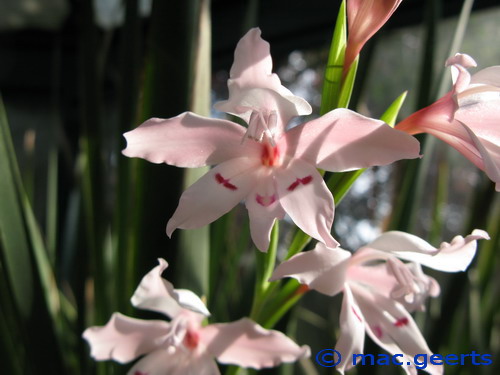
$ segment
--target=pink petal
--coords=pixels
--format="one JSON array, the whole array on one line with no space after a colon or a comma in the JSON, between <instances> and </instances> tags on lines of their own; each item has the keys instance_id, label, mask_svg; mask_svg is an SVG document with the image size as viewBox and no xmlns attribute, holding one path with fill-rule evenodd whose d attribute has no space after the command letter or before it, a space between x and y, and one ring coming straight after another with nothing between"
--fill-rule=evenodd
<instances>
[{"instance_id":1,"label":"pink petal","mask_svg":"<svg viewBox=\"0 0 500 375\"><path fill-rule=\"evenodd\" d=\"M449 133L456 137L464 137L464 130L455 128L452 124L458 106L453 92L449 92L444 96L430 105L414 113L396 125L395 128L410 134L418 134L423 132L427 132L436 136L440 133Z\"/></svg>"},{"instance_id":2,"label":"pink petal","mask_svg":"<svg viewBox=\"0 0 500 375\"><path fill-rule=\"evenodd\" d=\"M486 174L496 185L496 191L500 191L500 141L495 144L491 142L487 139L479 139L474 133L471 129L464 124L462 124L468 132L482 159L483 164L483 168L481 168Z\"/></svg>"},{"instance_id":3,"label":"pink petal","mask_svg":"<svg viewBox=\"0 0 500 375\"><path fill-rule=\"evenodd\" d=\"M354 299L348 284L346 284L345 287L340 316L340 335L335 348L342 356L342 362L335 368L341 374L353 367L352 362L353 354L359 354L363 353L365 334L365 327L364 318L359 308Z\"/></svg>"},{"instance_id":4,"label":"pink petal","mask_svg":"<svg viewBox=\"0 0 500 375\"><path fill-rule=\"evenodd\" d=\"M254 154L256 158L260 156L260 147L253 142L245 142L242 146L241 142L246 129L237 124L224 120L205 118L189 112L186 112L178 116L170 119L160 119L154 118L147 121L135 129L124 134L127 141L127 148L122 151L124 155L130 157L140 157L154 163L164 163L180 167L196 167L217 164L229 159L235 158L244 155L250 156Z\"/></svg>"},{"instance_id":5,"label":"pink petal","mask_svg":"<svg viewBox=\"0 0 500 375\"><path fill-rule=\"evenodd\" d=\"M91 356L96 360L114 360L121 363L125 363L133 360L139 356L155 350L161 345L161 340L169 331L169 324L163 321L145 320L130 318L119 313L114 313L109 321L105 326L95 327L91 327L85 330L82 337L90 343L91 351Z\"/></svg>"},{"instance_id":6,"label":"pink petal","mask_svg":"<svg viewBox=\"0 0 500 375\"><path fill-rule=\"evenodd\" d=\"M270 281L274 281L286 277L291 277L306 285L310 288L318 291L321 293L332 296L342 291L346 278L347 269L351 256L350 252L338 248L332 249L319 242L313 250L297 254L288 260L280 264L273 273Z\"/></svg>"},{"instance_id":7,"label":"pink petal","mask_svg":"<svg viewBox=\"0 0 500 375\"><path fill-rule=\"evenodd\" d=\"M217 358L220 363L227 364L234 364L243 367L251 367L257 369L276 366L284 362L292 362L296 360L310 355L309 347L305 346L300 347L279 331L271 330L267 330L247 318L244 318L232 323L208 325L201 330L200 335L200 340L207 346L207 351Z\"/></svg>"},{"instance_id":8,"label":"pink petal","mask_svg":"<svg viewBox=\"0 0 500 375\"><path fill-rule=\"evenodd\" d=\"M297 226L310 236L324 243L330 247L335 247L339 245L333 238L330 233L334 214L334 205L333 198L322 177L313 166L299 159L295 159L285 168L276 169L276 180L278 193L281 205Z\"/></svg>"},{"instance_id":9,"label":"pink petal","mask_svg":"<svg viewBox=\"0 0 500 375\"><path fill-rule=\"evenodd\" d=\"M478 65L477 64L474 59L470 56L466 54L457 53L452 57L448 58L445 63L445 66L460 65L466 68L476 67Z\"/></svg>"},{"instance_id":10,"label":"pink petal","mask_svg":"<svg viewBox=\"0 0 500 375\"><path fill-rule=\"evenodd\" d=\"M220 375L217 365L211 357L205 353L198 355L190 351L179 350L173 351L165 349L160 349L146 356L136 363L129 371L126 375Z\"/></svg>"},{"instance_id":11,"label":"pink petal","mask_svg":"<svg viewBox=\"0 0 500 375\"><path fill-rule=\"evenodd\" d=\"M493 66L491 67L487 67L472 75L471 80L471 84L473 85L477 84L488 85L492 87L500 88L500 66Z\"/></svg>"},{"instance_id":12,"label":"pink petal","mask_svg":"<svg viewBox=\"0 0 500 375\"><path fill-rule=\"evenodd\" d=\"M359 252L365 250L359 250L354 253L354 255L347 271L346 278L350 281L372 286L379 293L390 298L391 291L399 285L396 279L388 270L385 262L382 262L383 258L370 262L370 263L377 262L381 262L380 264L372 265L365 265L355 264L355 256L359 254Z\"/></svg>"},{"instance_id":13,"label":"pink petal","mask_svg":"<svg viewBox=\"0 0 500 375\"><path fill-rule=\"evenodd\" d=\"M374 292L370 292L363 287L356 285L351 285L352 290L354 297L366 320L366 328L367 332L374 342L393 355L398 353L405 356L399 360L405 365L401 366L408 374L417 374L414 365L406 365L418 354L432 354L418 327L409 313L405 310L403 306L397 302L382 296ZM443 366L434 366L430 365L424 370L432 374L441 374L443 370Z\"/></svg>"},{"instance_id":14,"label":"pink petal","mask_svg":"<svg viewBox=\"0 0 500 375\"><path fill-rule=\"evenodd\" d=\"M215 109L241 116L248 124L252 110L262 111L278 110L282 129L292 117L310 114L312 110L309 104L303 99L294 95L282 85L277 75L272 73L272 62L269 44L260 37L261 33L260 29L254 27L240 40L235 50L235 56L228 83L229 91L229 99L215 104Z\"/></svg>"},{"instance_id":15,"label":"pink petal","mask_svg":"<svg viewBox=\"0 0 500 375\"><path fill-rule=\"evenodd\" d=\"M466 89L470 83L471 79L470 73L468 72L467 68L476 66L476 63L473 58L468 55L464 54L456 54L454 57L450 58L446 61L446 66L451 66L451 71L452 79L454 87L452 91L456 93L459 93Z\"/></svg>"},{"instance_id":16,"label":"pink petal","mask_svg":"<svg viewBox=\"0 0 500 375\"><path fill-rule=\"evenodd\" d=\"M159 312L173 318L180 314L184 308L207 316L211 315L204 304L193 292L188 290L174 289L172 284L161 277L162 272L168 267L167 262L159 257L159 265L152 269L148 274L144 276L131 299L132 305L138 308Z\"/></svg>"},{"instance_id":17,"label":"pink petal","mask_svg":"<svg viewBox=\"0 0 500 375\"><path fill-rule=\"evenodd\" d=\"M373 241L364 246L355 253L359 254L366 249L372 249L385 252L397 253L398 254L402 252L415 252L433 255L437 254L437 249L426 241L417 236L405 232L397 231L391 231L383 233Z\"/></svg>"},{"instance_id":18,"label":"pink petal","mask_svg":"<svg viewBox=\"0 0 500 375\"><path fill-rule=\"evenodd\" d=\"M287 154L294 157L303 159L319 168L336 172L345 171L379 165L387 165L397 160L419 157L419 144L417 140L407 134L393 129L382 121L369 118L346 109L336 109L319 118L298 126L287 132L285 136L286 140Z\"/></svg>"},{"instance_id":19,"label":"pink petal","mask_svg":"<svg viewBox=\"0 0 500 375\"><path fill-rule=\"evenodd\" d=\"M178 206L174 214L167 224L167 234L169 237L176 228L186 229L192 229L201 227L210 223L229 211L237 204L246 197L258 182L255 180L256 168L260 163L259 159L239 158L227 161L212 169L187 189L182 195Z\"/></svg>"},{"instance_id":20,"label":"pink petal","mask_svg":"<svg viewBox=\"0 0 500 375\"><path fill-rule=\"evenodd\" d=\"M415 262L428 267L442 271L449 272L465 271L475 255L478 239L489 239L488 234L484 231L476 229L469 235L464 238L461 236L457 236L452 240L450 245L444 241L438 249L434 247L425 241L413 235L407 233L394 231L385 233L365 247L389 252L402 259Z\"/></svg>"},{"instance_id":21,"label":"pink petal","mask_svg":"<svg viewBox=\"0 0 500 375\"><path fill-rule=\"evenodd\" d=\"M271 168L260 168L258 179L263 181L255 187L246 199L246 206L248 210L250 222L250 230L252 239L258 249L262 251L266 252L269 246L271 230L276 219L282 219L285 213L279 202L278 193L277 193Z\"/></svg>"}]
</instances>

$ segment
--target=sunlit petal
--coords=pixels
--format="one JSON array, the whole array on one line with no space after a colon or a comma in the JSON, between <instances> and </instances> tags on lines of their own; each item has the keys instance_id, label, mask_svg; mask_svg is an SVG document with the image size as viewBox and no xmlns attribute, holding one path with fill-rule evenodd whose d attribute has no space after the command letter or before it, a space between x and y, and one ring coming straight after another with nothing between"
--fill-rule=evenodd
<instances>
[{"instance_id":1,"label":"sunlit petal","mask_svg":"<svg viewBox=\"0 0 500 375\"><path fill-rule=\"evenodd\" d=\"M346 109L338 109L328 113L321 117L293 128L286 134L287 154L304 159L322 169L337 172L363 168L378 165L385 165L401 159L419 158L420 143L413 137L403 132L393 129L382 121L369 118Z\"/></svg>"},{"instance_id":2,"label":"sunlit petal","mask_svg":"<svg viewBox=\"0 0 500 375\"><path fill-rule=\"evenodd\" d=\"M104 326L87 328L83 334L83 338L87 340L91 348L91 356L96 360L114 360L121 363L125 363L134 360L139 356L157 349L161 346L161 338L165 336L169 331L169 324L163 321L159 321L151 320L149 321L131 318L118 313L114 313L108 323Z\"/></svg>"},{"instance_id":3,"label":"sunlit petal","mask_svg":"<svg viewBox=\"0 0 500 375\"><path fill-rule=\"evenodd\" d=\"M280 202L283 208L292 219L296 225L309 235L324 243L330 247L335 247L339 245L333 238L330 233L334 214L334 207L333 198L322 177L314 167L300 159L295 159L290 162L287 168L276 169L276 181Z\"/></svg>"},{"instance_id":4,"label":"sunlit petal","mask_svg":"<svg viewBox=\"0 0 500 375\"><path fill-rule=\"evenodd\" d=\"M314 250L304 252L296 255L286 261L281 263L274 271L270 281L277 280L286 277L291 277L306 285L310 288L331 296L335 295L343 290L346 279L346 274L351 254L347 251L337 248L332 249L327 247L322 243L318 243Z\"/></svg>"},{"instance_id":5,"label":"sunlit petal","mask_svg":"<svg viewBox=\"0 0 500 375\"><path fill-rule=\"evenodd\" d=\"M186 190L182 195L178 206L174 214L167 224L167 233L170 237L174 230L178 228L185 229L191 229L198 228L212 222L230 210L241 201L248 196L257 183L255 179L256 168L259 162L258 160L243 158L238 158L227 161L219 165L208 172Z\"/></svg>"},{"instance_id":6,"label":"sunlit petal","mask_svg":"<svg viewBox=\"0 0 500 375\"><path fill-rule=\"evenodd\" d=\"M127 148L122 151L124 155L130 157L139 157L154 163L164 163L180 167L196 167L217 164L229 159L235 158L243 155L259 157L260 148L252 142L246 142L242 145L242 139L245 132L245 128L232 122L224 120L207 118L187 112L173 118L167 119L160 119L154 118L147 121L135 129L124 134L127 141Z\"/></svg>"},{"instance_id":7,"label":"sunlit petal","mask_svg":"<svg viewBox=\"0 0 500 375\"><path fill-rule=\"evenodd\" d=\"M201 340L207 347L208 352L217 358L220 363L229 364L233 364L244 367L249 367L257 369L276 366L284 362L292 362L296 360L310 355L309 347L305 346L300 347L279 331L271 330L266 330L259 325L248 319L244 318L232 323L222 324L213 324L203 328L200 334Z\"/></svg>"},{"instance_id":8,"label":"sunlit petal","mask_svg":"<svg viewBox=\"0 0 500 375\"><path fill-rule=\"evenodd\" d=\"M152 269L148 274L144 276L131 299L131 303L135 307L162 313L172 318L181 313L182 309L187 309L208 316L210 315L206 307L199 297L189 290L174 289L172 284L161 277L162 272L168 267L167 261L159 258L159 265Z\"/></svg>"}]
</instances>

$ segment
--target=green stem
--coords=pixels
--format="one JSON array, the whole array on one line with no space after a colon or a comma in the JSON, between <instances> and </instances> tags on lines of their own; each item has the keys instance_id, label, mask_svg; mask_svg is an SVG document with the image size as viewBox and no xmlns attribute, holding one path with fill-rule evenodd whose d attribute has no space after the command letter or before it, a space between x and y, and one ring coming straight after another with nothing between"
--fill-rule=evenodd
<instances>
[{"instance_id":1,"label":"green stem","mask_svg":"<svg viewBox=\"0 0 500 375\"><path fill-rule=\"evenodd\" d=\"M271 284L268 280L271 276L274 269L279 238L279 224L276 220L271 233L271 238L269 247L266 253L257 252L256 257L256 279L254 299L250 315L251 318L255 318L259 313L259 312L266 301L266 297L270 294L267 292Z\"/></svg>"}]
</instances>

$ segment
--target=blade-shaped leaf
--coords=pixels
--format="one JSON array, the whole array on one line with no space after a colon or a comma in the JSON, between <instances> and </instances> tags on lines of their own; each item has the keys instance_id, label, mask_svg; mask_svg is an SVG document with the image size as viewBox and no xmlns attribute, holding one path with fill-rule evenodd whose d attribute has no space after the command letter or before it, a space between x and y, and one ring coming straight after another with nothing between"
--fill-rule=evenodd
<instances>
[{"instance_id":1,"label":"blade-shaped leaf","mask_svg":"<svg viewBox=\"0 0 500 375\"><path fill-rule=\"evenodd\" d=\"M339 11L336 24L334 31L328 58L323 85L320 113L322 115L338 107L339 99L341 92L343 67L344 61L347 36L347 26L345 5L345 1L342 1Z\"/></svg>"}]
</instances>

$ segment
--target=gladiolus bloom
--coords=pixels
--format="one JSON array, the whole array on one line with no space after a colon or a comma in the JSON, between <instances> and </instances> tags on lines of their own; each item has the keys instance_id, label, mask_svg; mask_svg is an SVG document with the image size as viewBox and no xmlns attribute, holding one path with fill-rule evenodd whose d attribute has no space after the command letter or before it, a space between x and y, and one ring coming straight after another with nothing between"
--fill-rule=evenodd
<instances>
[{"instance_id":1,"label":"gladiolus bloom","mask_svg":"<svg viewBox=\"0 0 500 375\"><path fill-rule=\"evenodd\" d=\"M293 277L310 288L331 296L344 292L340 318L340 336L336 348L342 355L343 360L336 368L341 374L353 366L351 359L353 354L363 353L365 332L381 347L393 355L402 354L403 369L409 374L416 374L413 358L418 354L432 354L412 317L409 312L419 309L423 309L425 300L429 296L438 296L440 289L436 281L422 272L420 265L424 265L441 271L456 272L465 270L474 257L478 239L489 239L488 234L481 230L476 230L467 237L456 236L450 243L442 243L439 248L435 248L422 239L406 233L394 231L385 233L371 243L358 250L353 254L340 248L331 249L319 243L314 250L298 254L278 266L270 279L275 280L285 277ZM442 374L442 366L429 366L424 370L431 374ZM413 263L403 263L400 259L411 261Z\"/></svg>"},{"instance_id":2,"label":"gladiolus bloom","mask_svg":"<svg viewBox=\"0 0 500 375\"><path fill-rule=\"evenodd\" d=\"M177 209L166 226L169 237L176 228L191 229L210 224L244 199L249 213L251 236L258 249L266 252L270 239L270 233L275 220L283 218L286 212L304 232L331 247L338 245L330 233L334 215L333 198L317 168L337 172L388 164L403 158L415 158L419 156L419 144L413 137L391 128L382 121L368 118L346 109L334 110L317 119L286 130L287 123L292 117L310 112L309 105L282 86L277 75L271 73L272 67L269 44L260 38L260 29L251 29L239 42L235 52L235 60L230 73L228 100L217 104L217 108L239 116L249 124L247 128L230 121L206 118L188 112L170 119L150 119L136 129L125 134L127 147L122 154L131 157L140 157L155 163L165 163L180 167L198 167L208 165L217 165L186 190L182 195Z\"/></svg>"},{"instance_id":3,"label":"gladiolus bloom","mask_svg":"<svg viewBox=\"0 0 500 375\"><path fill-rule=\"evenodd\" d=\"M396 125L396 128L411 134L428 133L438 138L452 146L485 173L496 185L496 190L500 192L500 66L492 66L478 72L471 77L466 68L477 66L475 62L470 56L463 54L459 54L447 60L447 66L451 66L454 86L451 91L434 103L416 112Z\"/></svg>"},{"instance_id":4,"label":"gladiolus bloom","mask_svg":"<svg viewBox=\"0 0 500 375\"><path fill-rule=\"evenodd\" d=\"M139 320L115 313L105 326L88 328L82 336L90 343L92 357L97 360L114 360L121 363L126 363L144 355L129 371L127 375L216 375L221 374L213 358L224 364L233 364L257 369L276 366L283 362L291 362L308 355L310 351L307 346L300 347L280 332L265 329L248 319L244 318L232 323L202 326L202 322L209 313L202 301L190 290L174 289L171 283L160 277L167 264L163 259L159 259L160 264L148 273L142 280L130 301L136 307L162 313L172 319L169 323L158 320Z\"/></svg>"}]
</instances>

